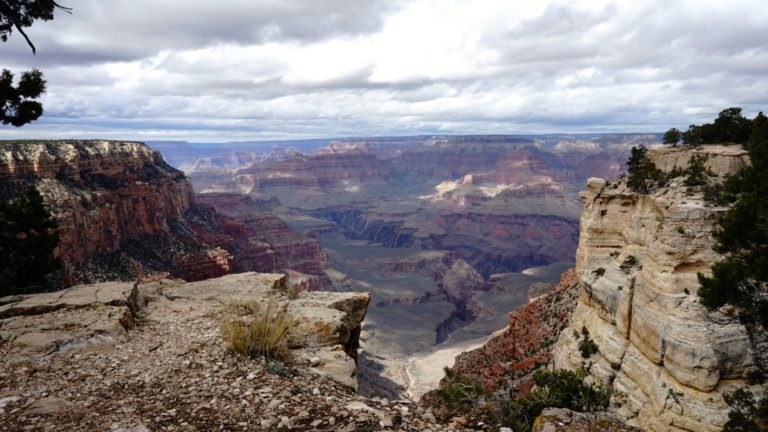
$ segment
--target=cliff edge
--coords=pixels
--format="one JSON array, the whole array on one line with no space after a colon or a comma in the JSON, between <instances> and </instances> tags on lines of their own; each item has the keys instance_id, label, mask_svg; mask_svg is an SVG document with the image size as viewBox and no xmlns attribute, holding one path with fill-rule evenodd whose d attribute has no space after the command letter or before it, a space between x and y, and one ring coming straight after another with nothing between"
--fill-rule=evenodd
<instances>
[{"instance_id":1,"label":"cliff edge","mask_svg":"<svg viewBox=\"0 0 768 432\"><path fill-rule=\"evenodd\" d=\"M246 218L217 213L213 206L196 202L190 181L183 173L167 164L159 153L138 142L93 140L73 141L0 142L0 201L17 197L33 185L40 191L59 226L60 240L56 253L64 263L63 285L116 280L134 280L150 275L164 274L190 281L200 280L245 271L282 271L289 269L320 276L321 280L312 286L328 287L330 283L322 274L329 261L317 241L292 232L286 224L273 215L262 212L246 196L243 204L252 210Z\"/></svg>"},{"instance_id":2,"label":"cliff edge","mask_svg":"<svg viewBox=\"0 0 768 432\"><path fill-rule=\"evenodd\" d=\"M682 175L647 194L634 193L628 189L625 182L611 183L595 178L589 179L587 191L580 193L585 205L580 221L580 237L576 261L576 272L582 283L579 301L567 329L562 332L553 350L555 368L587 368L593 381L610 385L614 392L613 407L629 424L651 431L720 431L727 420L728 409L722 395L748 385L751 377L762 373L757 366L761 362L755 341L740 322L725 309L709 313L699 302L697 272L708 273L712 264L721 258L713 249L712 231L716 227L717 219L728 208L708 205L699 189L684 187ZM693 154L707 155L707 167L716 182L734 174L749 162L747 152L737 146L704 146L697 148L671 148L650 150L649 159L664 172L687 167L687 162ZM598 352L585 359L578 350L585 328L597 346ZM763 390L755 386L754 391L761 395Z\"/></svg>"}]
</instances>

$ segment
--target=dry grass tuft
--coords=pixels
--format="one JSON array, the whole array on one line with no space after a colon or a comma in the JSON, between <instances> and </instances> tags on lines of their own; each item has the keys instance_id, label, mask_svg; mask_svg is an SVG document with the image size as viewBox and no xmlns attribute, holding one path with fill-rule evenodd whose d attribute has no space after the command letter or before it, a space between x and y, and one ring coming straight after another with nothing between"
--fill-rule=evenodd
<instances>
[{"instance_id":1,"label":"dry grass tuft","mask_svg":"<svg viewBox=\"0 0 768 432\"><path fill-rule=\"evenodd\" d=\"M288 332L294 324L294 319L285 308L276 303L274 299L270 299L264 306L254 301L231 303L225 309L225 316L221 325L222 336L234 351L250 356L260 355L269 359L290 360L290 353L288 346Z\"/></svg>"}]
</instances>

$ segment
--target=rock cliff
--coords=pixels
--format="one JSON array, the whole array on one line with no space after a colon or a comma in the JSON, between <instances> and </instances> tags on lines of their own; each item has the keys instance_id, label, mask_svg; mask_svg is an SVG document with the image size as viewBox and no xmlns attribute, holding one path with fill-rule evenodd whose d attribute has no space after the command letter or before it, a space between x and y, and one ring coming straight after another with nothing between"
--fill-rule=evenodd
<instances>
[{"instance_id":1,"label":"rock cliff","mask_svg":"<svg viewBox=\"0 0 768 432\"><path fill-rule=\"evenodd\" d=\"M150 274L165 273L187 280L198 280L243 271L279 271L289 269L319 275L327 265L327 260L316 240L296 235L278 218L262 212L262 206L249 200L240 203L251 211L248 216L219 214L211 207L196 202L190 182L183 173L166 164L160 154L141 143L114 141L55 141L51 142L0 143L0 199L14 198L32 184L40 190L59 225L61 240L57 250L65 265L65 284L111 280L135 279ZM323 277L318 286L330 286Z\"/></svg>"},{"instance_id":2,"label":"rock cliff","mask_svg":"<svg viewBox=\"0 0 768 432\"><path fill-rule=\"evenodd\" d=\"M496 333L481 347L458 355L452 368L457 373L483 385L487 390L507 395L515 394L519 395L526 394L533 385L531 377L533 372L551 361L553 344L566 326L577 302L579 282L574 269L563 272L559 283L544 293L531 298L530 302L510 314L508 327ZM536 283L529 288L529 292L538 288Z\"/></svg>"},{"instance_id":3,"label":"rock cliff","mask_svg":"<svg viewBox=\"0 0 768 432\"><path fill-rule=\"evenodd\" d=\"M726 208L707 205L700 190L683 186L683 177L677 177L648 194L632 193L623 182L611 183L595 178L589 180L587 191L580 193L585 205L580 222L581 231L576 260L576 272L582 283L580 298L568 329L561 334L554 348L554 366L558 368L586 368L594 381L611 385L614 392L614 410L630 424L651 431L719 431L727 420L728 409L721 395L748 384L748 378L757 373L755 351L749 335L742 325L725 311L709 312L697 301L697 272L708 272L711 265L720 258L712 249L713 241L711 234L717 218ZM747 153L739 147L705 146L697 149L671 148L649 151L649 158L663 171L686 167L692 154L705 154L715 182L734 173L748 162ZM578 351L585 328L598 347L598 352L586 359Z\"/></svg>"}]
</instances>

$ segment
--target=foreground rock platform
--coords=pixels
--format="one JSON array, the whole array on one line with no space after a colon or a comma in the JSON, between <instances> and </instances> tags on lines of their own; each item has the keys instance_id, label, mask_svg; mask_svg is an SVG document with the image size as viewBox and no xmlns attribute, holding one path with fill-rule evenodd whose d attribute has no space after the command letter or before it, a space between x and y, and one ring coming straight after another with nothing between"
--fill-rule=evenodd
<instances>
[{"instance_id":1,"label":"foreground rock platform","mask_svg":"<svg viewBox=\"0 0 768 432\"><path fill-rule=\"evenodd\" d=\"M293 300L288 295L282 274L241 273L194 283L161 280L142 284L110 283L77 286L60 292L0 299L0 430L103 431L185 431L232 430L249 431L294 430L340 431L373 430L476 430L460 424L437 424L433 414L409 402L357 397L354 354L361 324L370 299L367 293L300 292ZM241 301L265 302L270 298L285 306L298 322L291 332L292 362L282 363L238 355L229 350L221 336L220 325L227 303Z\"/></svg>"}]
</instances>

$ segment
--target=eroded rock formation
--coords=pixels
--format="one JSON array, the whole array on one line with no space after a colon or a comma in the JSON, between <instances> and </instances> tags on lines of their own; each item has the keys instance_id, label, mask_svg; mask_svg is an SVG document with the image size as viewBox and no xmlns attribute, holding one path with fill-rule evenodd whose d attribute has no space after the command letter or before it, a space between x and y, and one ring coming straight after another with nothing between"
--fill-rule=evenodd
<instances>
[{"instance_id":1,"label":"eroded rock formation","mask_svg":"<svg viewBox=\"0 0 768 432\"><path fill-rule=\"evenodd\" d=\"M61 240L56 253L65 263L65 284L138 278L150 274L165 273L187 280L199 280L242 271L282 271L290 269L318 277L315 287L330 287L322 272L327 266L327 259L316 240L295 234L277 217L263 212L265 204L248 200L240 203L249 213L229 216L216 212L213 207L196 203L190 182L183 173L165 163L159 153L140 143L116 141L58 141L34 143L3 143L0 149L0 200L16 197L33 184L40 190L59 225Z\"/></svg>"},{"instance_id":2,"label":"eroded rock formation","mask_svg":"<svg viewBox=\"0 0 768 432\"><path fill-rule=\"evenodd\" d=\"M647 194L632 193L623 182L607 184L603 179L589 179L588 190L580 194L584 202L576 267L577 275L583 283L579 302L568 329L561 334L554 351L554 365L558 368L587 368L593 380L613 386L615 410L629 423L650 431L719 431L727 420L728 409L721 395L748 384L750 375L757 373L755 351L747 331L738 319L723 312L708 312L698 301L696 272L708 272L711 265L720 258L712 249L712 233L717 217L728 209L705 204L701 191L683 186L683 176ZM664 171L686 167L691 154L708 154L708 166L720 182L725 175L732 175L747 162L746 152L738 147L705 146L697 149L681 148L652 150L649 158ZM586 328L600 351L586 359L578 352L582 328Z\"/></svg>"},{"instance_id":3,"label":"eroded rock formation","mask_svg":"<svg viewBox=\"0 0 768 432\"><path fill-rule=\"evenodd\" d=\"M562 274L560 282L547 293L531 299L529 303L510 313L508 327L496 333L481 347L458 355L452 368L457 373L483 385L486 389L506 395L524 395L530 390L533 384L531 377L533 371L549 363L552 358L552 346L567 324L577 302L579 282L574 270L569 270Z\"/></svg>"}]
</instances>

